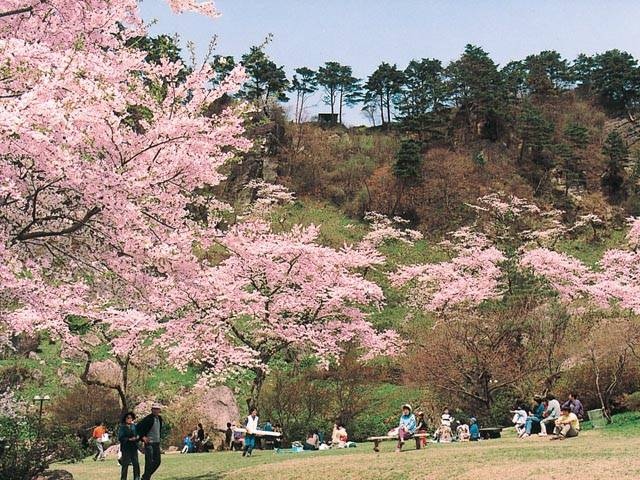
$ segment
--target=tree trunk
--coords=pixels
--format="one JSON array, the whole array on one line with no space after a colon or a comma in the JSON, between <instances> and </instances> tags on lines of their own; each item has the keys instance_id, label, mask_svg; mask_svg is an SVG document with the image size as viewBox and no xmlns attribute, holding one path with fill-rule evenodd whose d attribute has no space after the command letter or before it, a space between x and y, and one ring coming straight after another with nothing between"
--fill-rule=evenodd
<instances>
[{"instance_id":1,"label":"tree trunk","mask_svg":"<svg viewBox=\"0 0 640 480\"><path fill-rule=\"evenodd\" d=\"M381 93L380 95L380 103L381 121L381 125L383 128L385 124L384 115L384 106L383 97Z\"/></svg>"},{"instance_id":2,"label":"tree trunk","mask_svg":"<svg viewBox=\"0 0 640 480\"><path fill-rule=\"evenodd\" d=\"M252 371L255 373L255 377L252 383L250 394L250 396L247 400L247 405L249 413L253 408L257 408L260 396L261 390L265 380L266 376L264 370L257 368Z\"/></svg>"},{"instance_id":3,"label":"tree trunk","mask_svg":"<svg viewBox=\"0 0 640 480\"><path fill-rule=\"evenodd\" d=\"M342 119L343 101L343 91L341 88L340 92L339 101L339 123L342 124Z\"/></svg>"},{"instance_id":4,"label":"tree trunk","mask_svg":"<svg viewBox=\"0 0 640 480\"><path fill-rule=\"evenodd\" d=\"M391 101L390 100L390 96L388 92L387 95L386 101L387 115L387 121L389 125L391 123L390 116L390 105Z\"/></svg>"}]
</instances>

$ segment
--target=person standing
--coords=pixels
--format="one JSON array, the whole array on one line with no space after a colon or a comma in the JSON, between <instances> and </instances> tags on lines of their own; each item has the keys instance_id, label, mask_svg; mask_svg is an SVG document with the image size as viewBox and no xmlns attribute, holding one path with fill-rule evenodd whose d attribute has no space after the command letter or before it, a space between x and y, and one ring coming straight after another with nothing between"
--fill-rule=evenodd
<instances>
[{"instance_id":1,"label":"person standing","mask_svg":"<svg viewBox=\"0 0 640 480\"><path fill-rule=\"evenodd\" d=\"M225 438L224 449L232 450L232 439L233 435L232 424L229 422L227 422L227 428L225 431Z\"/></svg>"},{"instance_id":2,"label":"person standing","mask_svg":"<svg viewBox=\"0 0 640 480\"><path fill-rule=\"evenodd\" d=\"M144 444L145 460L145 468L141 480L150 480L152 476L159 467L161 463L160 443L163 420L160 414L163 405L154 402L151 409L151 413L142 419L137 426L137 431L138 435Z\"/></svg>"},{"instance_id":3,"label":"person standing","mask_svg":"<svg viewBox=\"0 0 640 480\"><path fill-rule=\"evenodd\" d=\"M138 457L138 438L134 422L136 417L133 412L128 412L123 416L121 424L118 431L118 439L120 443L121 459L120 458L121 468L121 480L127 480L129 463L132 465L134 480L140 480L140 467Z\"/></svg>"},{"instance_id":4,"label":"person standing","mask_svg":"<svg viewBox=\"0 0 640 480\"><path fill-rule=\"evenodd\" d=\"M252 452L255 447L255 442L256 440L255 433L258 429L258 423L259 419L257 410L255 407L250 410L250 415L246 418L245 423L246 434L245 436L243 452L243 456L251 456Z\"/></svg>"},{"instance_id":5,"label":"person standing","mask_svg":"<svg viewBox=\"0 0 640 480\"><path fill-rule=\"evenodd\" d=\"M96 446L96 452L93 458L94 461L98 460L104 461L105 459L104 447L103 443L107 432L104 422L99 422L95 427L92 432L92 436L95 442Z\"/></svg>"},{"instance_id":6,"label":"person standing","mask_svg":"<svg viewBox=\"0 0 640 480\"><path fill-rule=\"evenodd\" d=\"M416 420L415 416L411 413L412 411L411 405L407 404L402 406L402 414L399 421L398 434L398 442L395 452L399 453L406 440L410 438L415 431L416 425Z\"/></svg>"}]
</instances>

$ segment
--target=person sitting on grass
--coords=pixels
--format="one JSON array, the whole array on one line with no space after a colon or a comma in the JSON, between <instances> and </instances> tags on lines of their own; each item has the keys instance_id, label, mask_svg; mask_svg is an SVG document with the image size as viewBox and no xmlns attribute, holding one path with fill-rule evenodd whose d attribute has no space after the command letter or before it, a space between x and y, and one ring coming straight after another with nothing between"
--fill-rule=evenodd
<instances>
[{"instance_id":1,"label":"person sitting on grass","mask_svg":"<svg viewBox=\"0 0 640 480\"><path fill-rule=\"evenodd\" d=\"M449 413L449 409L445 408L441 416L441 423L438 429L436 430L435 435L436 438L439 443L450 443L453 438L453 433L451 427L451 425L454 419Z\"/></svg>"},{"instance_id":2,"label":"person sitting on grass","mask_svg":"<svg viewBox=\"0 0 640 480\"><path fill-rule=\"evenodd\" d=\"M543 400L541 396L535 394L534 399L535 405L532 411L530 411L526 421L525 428L525 434L520 438L525 438L530 436L534 427L534 424L540 425L541 420L542 421L545 408Z\"/></svg>"},{"instance_id":3,"label":"person sitting on grass","mask_svg":"<svg viewBox=\"0 0 640 480\"><path fill-rule=\"evenodd\" d=\"M346 430L344 426L340 423L335 423L332 432L331 444L331 448L346 448L348 440L348 435Z\"/></svg>"},{"instance_id":4,"label":"person sitting on grass","mask_svg":"<svg viewBox=\"0 0 640 480\"><path fill-rule=\"evenodd\" d=\"M473 441L478 441L480 438L480 433L479 426L475 417L470 418L470 440Z\"/></svg>"},{"instance_id":5,"label":"person sitting on grass","mask_svg":"<svg viewBox=\"0 0 640 480\"><path fill-rule=\"evenodd\" d=\"M555 425L555 421L561 414L559 401L552 394L548 394L546 398L548 403L541 422L541 429L540 436L546 436L548 432L548 427Z\"/></svg>"},{"instance_id":6,"label":"person sitting on grass","mask_svg":"<svg viewBox=\"0 0 640 480\"><path fill-rule=\"evenodd\" d=\"M561 414L557 419L555 423L554 435L550 440L564 440L564 439L578 436L579 431L580 429L578 417L571 410L570 406L566 405L561 408Z\"/></svg>"},{"instance_id":7,"label":"person sitting on grass","mask_svg":"<svg viewBox=\"0 0 640 480\"><path fill-rule=\"evenodd\" d=\"M320 444L320 439L318 434L317 431L309 431L307 438L303 446L303 450L318 450L318 448Z\"/></svg>"},{"instance_id":8,"label":"person sitting on grass","mask_svg":"<svg viewBox=\"0 0 640 480\"><path fill-rule=\"evenodd\" d=\"M406 440L410 438L414 434L416 427L416 420L415 416L411 413L412 409L411 405L406 404L402 406L402 414L399 421L398 434L398 443L396 449L396 453L399 453Z\"/></svg>"},{"instance_id":9,"label":"person sitting on grass","mask_svg":"<svg viewBox=\"0 0 640 480\"><path fill-rule=\"evenodd\" d=\"M195 449L195 447L192 439L192 435L187 435L184 437L183 442L183 447L181 451L182 454L192 453Z\"/></svg>"},{"instance_id":10,"label":"person sitting on grass","mask_svg":"<svg viewBox=\"0 0 640 480\"><path fill-rule=\"evenodd\" d=\"M470 440L470 426L465 423L459 425L456 429L456 433L458 438L458 441L462 442L466 442Z\"/></svg>"},{"instance_id":11,"label":"person sitting on grass","mask_svg":"<svg viewBox=\"0 0 640 480\"><path fill-rule=\"evenodd\" d=\"M516 431L518 438L522 438L526 433L526 428L527 416L526 407L522 406L520 407L516 407L509 412L513 414L512 422L514 423Z\"/></svg>"}]
</instances>

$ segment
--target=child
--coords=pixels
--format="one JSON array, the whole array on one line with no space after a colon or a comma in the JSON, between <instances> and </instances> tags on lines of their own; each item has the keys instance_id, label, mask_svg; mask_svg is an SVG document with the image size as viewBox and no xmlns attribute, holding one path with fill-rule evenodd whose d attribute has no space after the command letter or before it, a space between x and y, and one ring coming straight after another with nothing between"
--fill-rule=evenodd
<instances>
[{"instance_id":1,"label":"child","mask_svg":"<svg viewBox=\"0 0 640 480\"><path fill-rule=\"evenodd\" d=\"M190 435L186 435L183 440L183 448L181 452L183 454L185 454L190 453L194 451L194 444L192 440L192 436Z\"/></svg>"},{"instance_id":2,"label":"child","mask_svg":"<svg viewBox=\"0 0 640 480\"><path fill-rule=\"evenodd\" d=\"M229 421L227 424L227 428L225 432L225 440L224 449L227 449L232 450L232 440L233 434L232 425Z\"/></svg>"},{"instance_id":3,"label":"child","mask_svg":"<svg viewBox=\"0 0 640 480\"><path fill-rule=\"evenodd\" d=\"M452 434L451 425L453 418L449 413L449 409L445 408L441 416L441 423L436 435L438 442L447 443L452 442Z\"/></svg>"},{"instance_id":4,"label":"child","mask_svg":"<svg viewBox=\"0 0 640 480\"><path fill-rule=\"evenodd\" d=\"M453 419L449 413L449 409L445 408L441 416L441 425L451 428L451 423Z\"/></svg>"},{"instance_id":5,"label":"child","mask_svg":"<svg viewBox=\"0 0 640 480\"><path fill-rule=\"evenodd\" d=\"M410 404L406 404L402 406L402 414L399 421L398 434L398 442L396 450L396 453L400 453L402 447L405 441L412 436L415 431L416 425L416 420L415 416L411 413L412 409Z\"/></svg>"},{"instance_id":6,"label":"child","mask_svg":"<svg viewBox=\"0 0 640 480\"><path fill-rule=\"evenodd\" d=\"M417 412L417 416L416 433L422 433L427 434L427 424L422 411ZM416 443L416 449L420 449L422 447L426 446L426 437L418 437L415 439Z\"/></svg>"},{"instance_id":7,"label":"child","mask_svg":"<svg viewBox=\"0 0 640 480\"><path fill-rule=\"evenodd\" d=\"M462 424L457 427L456 432L458 437L458 441L465 442L469 441L470 437L470 430L468 425L466 424Z\"/></svg>"},{"instance_id":8,"label":"child","mask_svg":"<svg viewBox=\"0 0 640 480\"><path fill-rule=\"evenodd\" d=\"M510 413L514 414L512 421L514 423L518 438L522 438L526 433L527 414L526 407L517 407L513 410L510 410Z\"/></svg>"}]
</instances>

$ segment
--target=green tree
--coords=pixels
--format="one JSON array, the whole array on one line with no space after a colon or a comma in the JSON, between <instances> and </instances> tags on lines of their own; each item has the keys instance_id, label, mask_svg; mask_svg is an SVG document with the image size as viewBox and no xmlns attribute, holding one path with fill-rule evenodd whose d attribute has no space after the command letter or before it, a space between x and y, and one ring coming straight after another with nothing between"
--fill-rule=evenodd
<instances>
[{"instance_id":1,"label":"green tree","mask_svg":"<svg viewBox=\"0 0 640 480\"><path fill-rule=\"evenodd\" d=\"M385 118L384 113L386 112L387 116L386 121L387 124L391 123L391 106L395 97L400 93L404 80L404 76L402 71L398 70L397 66L382 62L378 67L368 78L364 86L365 90L371 97L375 97L379 103L381 118L381 124L385 126Z\"/></svg>"},{"instance_id":2,"label":"green tree","mask_svg":"<svg viewBox=\"0 0 640 480\"><path fill-rule=\"evenodd\" d=\"M553 136L555 128L553 122L545 118L541 111L529 103L526 103L517 119L518 130L521 140L520 152L519 159L521 163L524 159L525 153L529 154L533 162L547 169L551 167L548 156L546 158L544 152L552 146L553 140Z\"/></svg>"},{"instance_id":3,"label":"green tree","mask_svg":"<svg viewBox=\"0 0 640 480\"><path fill-rule=\"evenodd\" d=\"M565 186L565 196L568 196L569 189L573 187L585 186L585 176L583 166L584 156L585 150L589 143L589 134L588 129L583 125L575 122L567 125L564 131L564 141L556 146L556 152L561 161L560 167L562 172Z\"/></svg>"},{"instance_id":4,"label":"green tree","mask_svg":"<svg viewBox=\"0 0 640 480\"><path fill-rule=\"evenodd\" d=\"M295 119L296 123L301 123L302 117L304 110L305 102L309 96L318 90L318 83L316 77L316 72L306 67L301 67L296 69L291 84L291 91L296 94Z\"/></svg>"},{"instance_id":5,"label":"green tree","mask_svg":"<svg viewBox=\"0 0 640 480\"><path fill-rule=\"evenodd\" d=\"M555 95L567 89L571 85L572 77L570 69L567 60L563 59L559 53L555 51L543 51L535 55L530 55L524 60L523 65L526 72L526 83L531 94L543 96Z\"/></svg>"},{"instance_id":6,"label":"green tree","mask_svg":"<svg viewBox=\"0 0 640 480\"><path fill-rule=\"evenodd\" d=\"M613 200L621 200L624 195L624 164L629 153L628 148L620 134L616 131L612 131L608 136L604 144L602 152L608 158L606 170L602 176L602 187L607 195Z\"/></svg>"},{"instance_id":7,"label":"green tree","mask_svg":"<svg viewBox=\"0 0 640 480\"><path fill-rule=\"evenodd\" d=\"M229 56L216 55L212 58L211 65L216 75L211 79L212 84L216 86L222 83L226 78L229 74L237 65L234 57L229 55Z\"/></svg>"},{"instance_id":8,"label":"green tree","mask_svg":"<svg viewBox=\"0 0 640 480\"><path fill-rule=\"evenodd\" d=\"M241 92L241 96L254 103L268 114L268 105L270 100L285 101L288 99L285 93L289 87L289 82L284 71L284 66L277 66L265 53L262 48L253 46L248 53L243 55L240 62L245 68L248 78Z\"/></svg>"},{"instance_id":9,"label":"green tree","mask_svg":"<svg viewBox=\"0 0 640 480\"><path fill-rule=\"evenodd\" d=\"M511 61L504 66L500 71L501 75L503 78L505 89L510 100L513 101L518 101L525 97L529 92L527 85L527 79L528 73L524 61Z\"/></svg>"},{"instance_id":10,"label":"green tree","mask_svg":"<svg viewBox=\"0 0 640 480\"><path fill-rule=\"evenodd\" d=\"M625 113L637 107L640 100L640 71L636 60L631 54L615 49L590 57L582 55L574 62L573 68L577 79L584 89L588 89L599 96L601 103L607 108L616 113Z\"/></svg>"},{"instance_id":11,"label":"green tree","mask_svg":"<svg viewBox=\"0 0 640 480\"><path fill-rule=\"evenodd\" d=\"M402 141L398 150L393 168L394 175L398 180L398 188L395 202L390 213L394 215L400 202L406 187L410 185L415 184L419 181L421 174L421 169L423 161L422 151L422 143L411 139L407 139Z\"/></svg>"},{"instance_id":12,"label":"green tree","mask_svg":"<svg viewBox=\"0 0 640 480\"><path fill-rule=\"evenodd\" d=\"M468 127L473 133L492 140L498 140L500 127L507 115L507 98L503 78L494 62L482 48L468 44L460 58L449 65L447 69L452 96L465 120Z\"/></svg>"},{"instance_id":13,"label":"green tree","mask_svg":"<svg viewBox=\"0 0 640 480\"><path fill-rule=\"evenodd\" d=\"M338 122L342 124L342 114L344 105L352 105L361 100L361 89L359 80L352 75L352 68L333 61L331 62L326 62L324 66L319 67L316 77L318 84L323 87L325 94L323 98L324 102L331 107L331 115L335 114L336 106L338 109Z\"/></svg>"},{"instance_id":14,"label":"green tree","mask_svg":"<svg viewBox=\"0 0 640 480\"><path fill-rule=\"evenodd\" d=\"M399 119L403 128L410 132L416 133L425 141L444 138L448 117L449 92L445 79L445 72L440 60L424 58L420 60L412 60L404 71L405 82L401 94L397 99L397 106L399 113Z\"/></svg>"}]
</instances>

